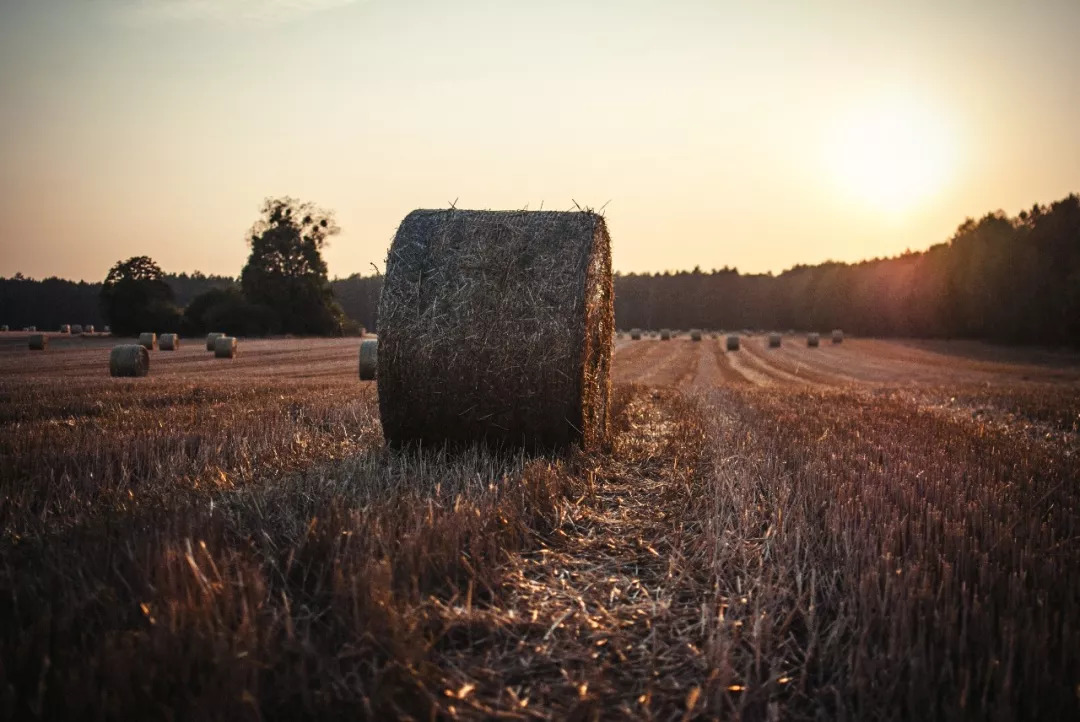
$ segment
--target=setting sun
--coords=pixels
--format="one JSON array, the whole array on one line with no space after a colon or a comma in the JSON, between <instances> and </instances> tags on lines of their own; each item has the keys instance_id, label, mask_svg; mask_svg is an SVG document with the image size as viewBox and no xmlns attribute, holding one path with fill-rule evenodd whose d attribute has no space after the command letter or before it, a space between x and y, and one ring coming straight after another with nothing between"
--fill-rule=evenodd
<instances>
[{"instance_id":1,"label":"setting sun","mask_svg":"<svg viewBox=\"0 0 1080 722\"><path fill-rule=\"evenodd\" d=\"M899 213L909 211L942 191L950 181L956 164L955 142L945 122L928 109L911 102L893 101L874 104L849 112L838 125L828 147L828 160L836 181L844 193L880 211Z\"/></svg>"}]
</instances>

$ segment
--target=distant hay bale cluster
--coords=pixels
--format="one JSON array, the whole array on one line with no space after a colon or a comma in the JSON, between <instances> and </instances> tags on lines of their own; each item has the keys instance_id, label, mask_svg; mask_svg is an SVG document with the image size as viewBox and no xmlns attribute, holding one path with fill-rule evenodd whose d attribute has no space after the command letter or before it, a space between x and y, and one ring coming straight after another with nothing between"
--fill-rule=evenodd
<instances>
[{"instance_id":1,"label":"distant hay bale cluster","mask_svg":"<svg viewBox=\"0 0 1080 722\"><path fill-rule=\"evenodd\" d=\"M162 334L158 340L159 349L163 351L174 351L179 349L180 345L180 338L178 334L172 333L165 333L167 334Z\"/></svg>"},{"instance_id":2,"label":"distant hay bale cluster","mask_svg":"<svg viewBox=\"0 0 1080 722\"><path fill-rule=\"evenodd\" d=\"M110 376L115 377L142 377L147 375L149 370L150 356L147 347L141 344L122 344L114 347L111 352L109 362Z\"/></svg>"},{"instance_id":3,"label":"distant hay bale cluster","mask_svg":"<svg viewBox=\"0 0 1080 722\"><path fill-rule=\"evenodd\" d=\"M401 222L389 252L379 310L377 376L381 419L386 440L393 445L416 442L427 444L484 442L538 448L557 448L579 442L586 448L599 448L608 439L611 355L614 326L610 241L603 216L590 212L449 210L415 210Z\"/></svg>"},{"instance_id":4,"label":"distant hay bale cluster","mask_svg":"<svg viewBox=\"0 0 1080 722\"><path fill-rule=\"evenodd\" d=\"M359 352L359 376L361 380L372 380L376 378L378 359L378 339L366 339L361 342Z\"/></svg>"},{"instance_id":5,"label":"distant hay bale cluster","mask_svg":"<svg viewBox=\"0 0 1080 722\"><path fill-rule=\"evenodd\" d=\"M237 355L238 343L236 337L226 336L222 335L215 339L214 344L214 352L215 358L233 358Z\"/></svg>"}]
</instances>

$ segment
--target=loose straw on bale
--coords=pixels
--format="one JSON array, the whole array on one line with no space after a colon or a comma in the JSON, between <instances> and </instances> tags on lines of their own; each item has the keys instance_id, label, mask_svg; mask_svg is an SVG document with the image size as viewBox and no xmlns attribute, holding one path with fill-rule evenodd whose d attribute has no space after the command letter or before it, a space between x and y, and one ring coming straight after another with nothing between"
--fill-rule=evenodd
<instances>
[{"instance_id":1,"label":"loose straw on bale","mask_svg":"<svg viewBox=\"0 0 1080 722\"><path fill-rule=\"evenodd\" d=\"M110 354L109 367L111 377L142 377L148 374L150 358L148 349L140 344L122 344L114 347Z\"/></svg>"},{"instance_id":2,"label":"loose straw on bale","mask_svg":"<svg viewBox=\"0 0 1080 722\"><path fill-rule=\"evenodd\" d=\"M740 337L736 334L729 334L726 339L726 349L729 351L736 351L740 349Z\"/></svg>"},{"instance_id":3,"label":"loose straw on bale","mask_svg":"<svg viewBox=\"0 0 1080 722\"><path fill-rule=\"evenodd\" d=\"M156 345L157 338L155 333L146 332L139 334L138 340L138 344L149 350L154 350Z\"/></svg>"},{"instance_id":4,"label":"loose straw on bale","mask_svg":"<svg viewBox=\"0 0 1080 722\"><path fill-rule=\"evenodd\" d=\"M374 339L367 339L362 341L359 351L359 376L361 380L372 380L376 378L378 358L378 340Z\"/></svg>"},{"instance_id":5,"label":"loose straw on bale","mask_svg":"<svg viewBox=\"0 0 1080 722\"><path fill-rule=\"evenodd\" d=\"M773 332L768 335L768 344L769 348L778 348L781 346L782 338L781 334Z\"/></svg>"},{"instance_id":6,"label":"loose straw on bale","mask_svg":"<svg viewBox=\"0 0 1080 722\"><path fill-rule=\"evenodd\" d=\"M642 332L641 329L632 329L630 332L630 336L631 340L641 340L642 336Z\"/></svg>"},{"instance_id":7,"label":"loose straw on bale","mask_svg":"<svg viewBox=\"0 0 1080 722\"><path fill-rule=\"evenodd\" d=\"M692 341L699 342L702 340L702 331L695 329L690 330L690 336Z\"/></svg>"},{"instance_id":8,"label":"loose straw on bale","mask_svg":"<svg viewBox=\"0 0 1080 722\"><path fill-rule=\"evenodd\" d=\"M555 448L579 442L586 448L597 448L607 439L612 341L614 321L609 237L603 217L591 212L450 210L414 210L400 225L389 252L379 310L378 390L382 425L387 441L396 445L419 441L428 444L476 442Z\"/></svg>"},{"instance_id":9,"label":"loose straw on bale","mask_svg":"<svg viewBox=\"0 0 1080 722\"><path fill-rule=\"evenodd\" d=\"M46 334L35 334L28 337L28 346L30 350L39 350L43 351L47 349L48 340Z\"/></svg>"},{"instance_id":10,"label":"loose straw on bale","mask_svg":"<svg viewBox=\"0 0 1080 722\"><path fill-rule=\"evenodd\" d=\"M661 329L659 337L661 341L667 341L671 339L671 331L667 329Z\"/></svg>"},{"instance_id":11,"label":"loose straw on bale","mask_svg":"<svg viewBox=\"0 0 1080 722\"><path fill-rule=\"evenodd\" d=\"M843 342L844 338L844 332L840 329L834 329L832 332L832 344L839 344Z\"/></svg>"},{"instance_id":12,"label":"loose straw on bale","mask_svg":"<svg viewBox=\"0 0 1080 722\"><path fill-rule=\"evenodd\" d=\"M207 335L206 342L206 351L215 351L215 341L220 338L226 335L224 333L216 332L212 332Z\"/></svg>"},{"instance_id":13,"label":"loose straw on bale","mask_svg":"<svg viewBox=\"0 0 1080 722\"><path fill-rule=\"evenodd\" d=\"M180 338L178 334L172 333L161 334L159 341L159 349L165 351L171 351L178 350L180 346Z\"/></svg>"},{"instance_id":14,"label":"loose straw on bale","mask_svg":"<svg viewBox=\"0 0 1080 722\"><path fill-rule=\"evenodd\" d=\"M820 335L817 333L809 333L807 337L807 343L808 347L818 347L820 342Z\"/></svg>"},{"instance_id":15,"label":"loose straw on bale","mask_svg":"<svg viewBox=\"0 0 1080 722\"><path fill-rule=\"evenodd\" d=\"M229 336L221 336L214 340L214 353L216 358L234 358L237 352L237 338Z\"/></svg>"}]
</instances>

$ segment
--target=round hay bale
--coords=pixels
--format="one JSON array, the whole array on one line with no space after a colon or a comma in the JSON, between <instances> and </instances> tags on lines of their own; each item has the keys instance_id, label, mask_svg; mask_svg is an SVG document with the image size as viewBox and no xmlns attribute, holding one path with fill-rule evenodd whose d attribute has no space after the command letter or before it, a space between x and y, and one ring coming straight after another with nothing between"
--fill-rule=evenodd
<instances>
[{"instance_id":1,"label":"round hay bale","mask_svg":"<svg viewBox=\"0 0 1080 722\"><path fill-rule=\"evenodd\" d=\"M103 332L107 334L111 334L111 326L107 325L106 324L103 328Z\"/></svg>"},{"instance_id":2,"label":"round hay bale","mask_svg":"<svg viewBox=\"0 0 1080 722\"><path fill-rule=\"evenodd\" d=\"M48 337L44 334L33 334L28 337L28 346L29 350L38 350L42 351L46 350L48 343Z\"/></svg>"},{"instance_id":3,"label":"round hay bale","mask_svg":"<svg viewBox=\"0 0 1080 722\"><path fill-rule=\"evenodd\" d=\"M630 332L630 336L631 340L641 340L642 336L642 332L641 329L632 329Z\"/></svg>"},{"instance_id":4,"label":"round hay bale","mask_svg":"<svg viewBox=\"0 0 1080 722\"><path fill-rule=\"evenodd\" d=\"M740 336L736 334L729 334L726 339L726 347L727 351L738 351L740 348Z\"/></svg>"},{"instance_id":5,"label":"round hay bale","mask_svg":"<svg viewBox=\"0 0 1080 722\"><path fill-rule=\"evenodd\" d=\"M216 358L234 358L237 352L238 343L236 337L226 336L221 336L214 340L214 353Z\"/></svg>"},{"instance_id":6,"label":"round hay bale","mask_svg":"<svg viewBox=\"0 0 1080 722\"><path fill-rule=\"evenodd\" d=\"M5 324L4 325L0 325L0 332L9 332L9 325Z\"/></svg>"},{"instance_id":7,"label":"round hay bale","mask_svg":"<svg viewBox=\"0 0 1080 722\"><path fill-rule=\"evenodd\" d=\"M359 351L359 376L361 380L372 380L376 378L378 359L378 339L367 339L362 341Z\"/></svg>"},{"instance_id":8,"label":"round hay bale","mask_svg":"<svg viewBox=\"0 0 1080 722\"><path fill-rule=\"evenodd\" d=\"M383 430L388 443L399 445L411 442L460 444L476 441L536 448L560 448L576 442L593 449L607 441L614 308L609 235L603 217L591 212L515 211L466 211L414 210L400 224L389 252L379 310L378 392Z\"/></svg>"},{"instance_id":9,"label":"round hay bale","mask_svg":"<svg viewBox=\"0 0 1080 722\"><path fill-rule=\"evenodd\" d=\"M212 332L207 335L206 342L206 351L215 351L215 341L219 338L226 336L224 333L216 332Z\"/></svg>"},{"instance_id":10,"label":"round hay bale","mask_svg":"<svg viewBox=\"0 0 1080 722\"><path fill-rule=\"evenodd\" d=\"M659 337L661 341L666 341L671 340L672 334L670 330L666 329L662 329L660 332Z\"/></svg>"},{"instance_id":11,"label":"round hay bale","mask_svg":"<svg viewBox=\"0 0 1080 722\"><path fill-rule=\"evenodd\" d=\"M76 324L69 326L69 333L76 335L79 335L83 333L83 326Z\"/></svg>"},{"instance_id":12,"label":"round hay bale","mask_svg":"<svg viewBox=\"0 0 1080 722\"><path fill-rule=\"evenodd\" d=\"M142 377L148 374L150 359L149 350L142 344L123 344L114 347L110 353L109 368L111 377Z\"/></svg>"},{"instance_id":13,"label":"round hay bale","mask_svg":"<svg viewBox=\"0 0 1080 722\"><path fill-rule=\"evenodd\" d=\"M178 334L172 333L165 333L167 334L162 334L158 340L159 349L165 351L174 351L179 349L180 345L180 338Z\"/></svg>"},{"instance_id":14,"label":"round hay bale","mask_svg":"<svg viewBox=\"0 0 1080 722\"><path fill-rule=\"evenodd\" d=\"M138 340L138 344L149 350L154 350L157 342L157 338L155 333L146 332L139 334Z\"/></svg>"},{"instance_id":15,"label":"round hay bale","mask_svg":"<svg viewBox=\"0 0 1080 722\"><path fill-rule=\"evenodd\" d=\"M820 342L820 335L817 333L809 333L807 337L807 343L808 347L818 347Z\"/></svg>"},{"instance_id":16,"label":"round hay bale","mask_svg":"<svg viewBox=\"0 0 1080 722\"><path fill-rule=\"evenodd\" d=\"M768 334L768 348L777 348L781 347L782 337L780 333L773 332Z\"/></svg>"},{"instance_id":17,"label":"round hay bale","mask_svg":"<svg viewBox=\"0 0 1080 722\"><path fill-rule=\"evenodd\" d=\"M843 342L844 338L844 332L840 329L834 329L831 333L831 339L833 344L839 344Z\"/></svg>"},{"instance_id":18,"label":"round hay bale","mask_svg":"<svg viewBox=\"0 0 1080 722\"><path fill-rule=\"evenodd\" d=\"M93 334L95 333L95 329L94 325L84 325L83 328L83 332L87 334Z\"/></svg>"},{"instance_id":19,"label":"round hay bale","mask_svg":"<svg viewBox=\"0 0 1080 722\"><path fill-rule=\"evenodd\" d=\"M698 342L702 341L702 330L692 329L690 332L691 341Z\"/></svg>"},{"instance_id":20,"label":"round hay bale","mask_svg":"<svg viewBox=\"0 0 1080 722\"><path fill-rule=\"evenodd\" d=\"M32 325L26 328L26 330L30 332L37 332L37 330L36 325Z\"/></svg>"},{"instance_id":21,"label":"round hay bale","mask_svg":"<svg viewBox=\"0 0 1080 722\"><path fill-rule=\"evenodd\" d=\"M62 324L59 329L59 333L64 334L72 334L72 329L71 325L67 324Z\"/></svg>"}]
</instances>

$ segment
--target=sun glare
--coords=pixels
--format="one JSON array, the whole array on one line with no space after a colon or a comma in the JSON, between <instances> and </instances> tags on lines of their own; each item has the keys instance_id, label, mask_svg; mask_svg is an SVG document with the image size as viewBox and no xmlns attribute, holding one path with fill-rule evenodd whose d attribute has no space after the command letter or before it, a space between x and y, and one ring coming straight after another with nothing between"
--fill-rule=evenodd
<instances>
[{"instance_id":1,"label":"sun glare","mask_svg":"<svg viewBox=\"0 0 1080 722\"><path fill-rule=\"evenodd\" d=\"M879 211L901 213L912 210L941 192L950 180L955 162L955 145L943 120L926 109L910 103L891 102L878 104L848 113L837 127L828 149L828 161L842 192Z\"/></svg>"}]
</instances>

